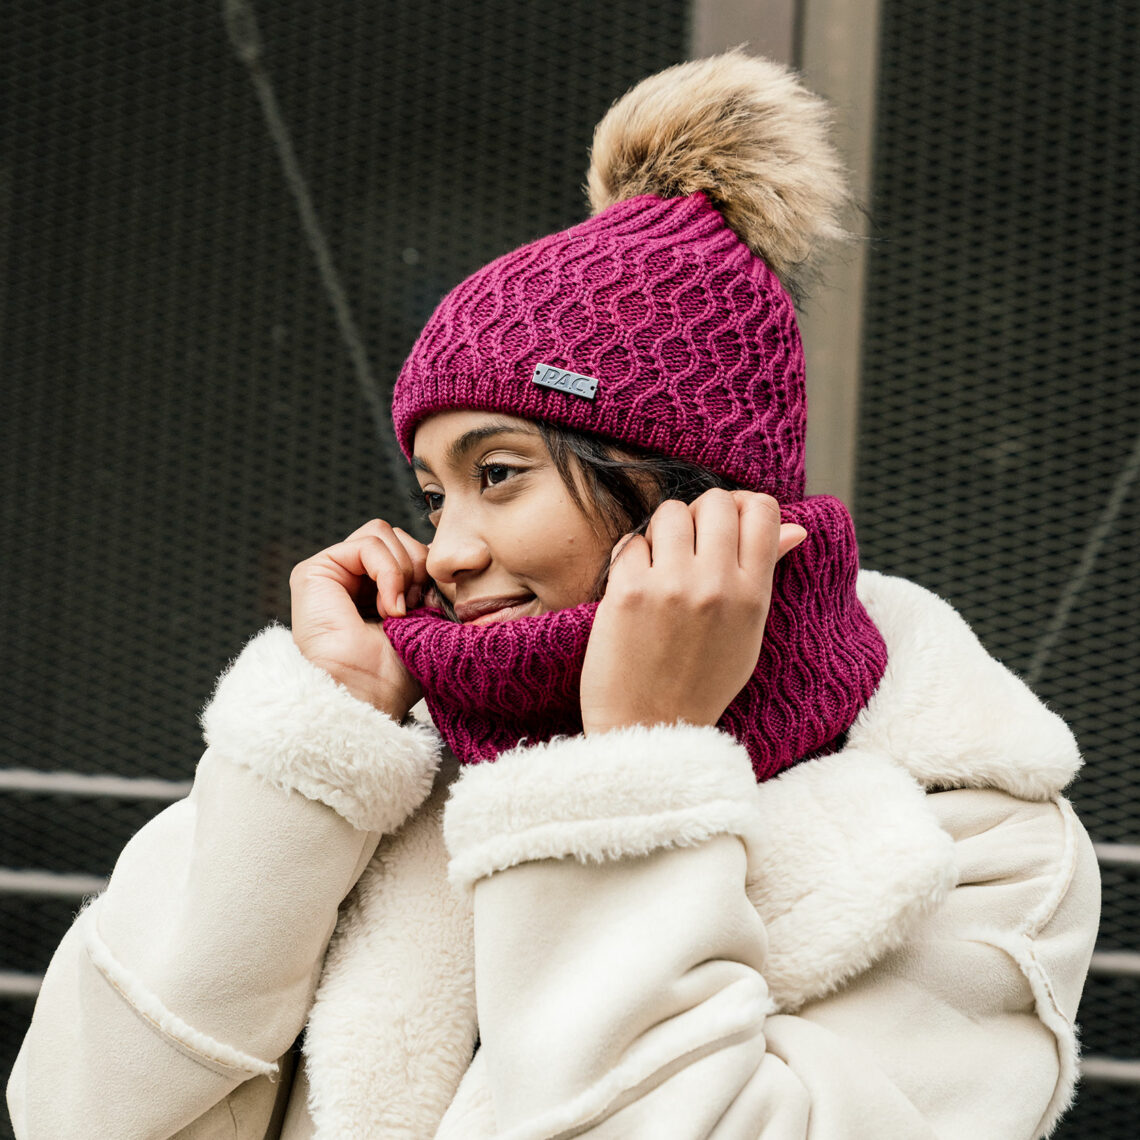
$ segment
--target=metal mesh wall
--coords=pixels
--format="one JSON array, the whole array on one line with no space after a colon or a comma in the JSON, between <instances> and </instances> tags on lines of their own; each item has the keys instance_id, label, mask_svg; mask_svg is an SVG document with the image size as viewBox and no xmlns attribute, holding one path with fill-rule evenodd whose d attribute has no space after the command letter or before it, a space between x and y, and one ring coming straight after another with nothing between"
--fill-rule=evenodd
<instances>
[{"instance_id":1,"label":"metal mesh wall","mask_svg":"<svg viewBox=\"0 0 1140 1140\"><path fill-rule=\"evenodd\" d=\"M256 38L244 3L7 0L0 21L0 369L7 399L0 423L2 631L8 674L0 690L1 768L186 780L200 751L195 716L222 665L251 630L286 611L289 566L372 515L404 510L366 395L385 390L414 335L445 287L500 251L579 218L588 132L612 96L641 76L686 55L686 2L506 0L336 5L290 0L259 6ZM993 650L1027 674L1078 728L1090 763L1076 798L1098 840L1138 842L1140 832L1129 746L1135 742L1137 690L1127 651L1136 640L1134 445L1140 423L1130 388L1128 307L1136 257L1135 13L1107 3L884 3L883 85L857 512L868 564L919 579L957 602ZM126 838L160 806L160 799L40 790L0 790L0 867L105 875ZM74 912L78 898L0 891L0 971L39 973ZM1084 1017L1090 1049L1136 1056L1136 980L1100 976L1091 984ZM1131 1089L1089 1085L1064 1136L1134 1136L1137 1102ZM1140 874L1122 868L1107 875L1104 949L1138 949ZM28 1021L31 998L0 999L0 1082ZM346 313L320 260L326 249L344 286ZM314 209L307 232L298 200Z\"/></svg>"},{"instance_id":2,"label":"metal mesh wall","mask_svg":"<svg viewBox=\"0 0 1140 1140\"><path fill-rule=\"evenodd\" d=\"M0 421L5 682L0 688L1 767L186 780L201 749L195 718L221 666L267 618L286 615L290 565L373 517L408 513L404 493L392 481L362 384L376 384L381 402L411 341L445 289L497 253L584 217L583 183L590 130L612 99L638 78L686 57L689 9L681 0L511 0L349 4L283 0L258 5L256 36L245 3L7 0L0 21L0 242L8 266L0 281L5 409ZM106 874L127 837L162 805L160 801L0 791L0 867ZM1 894L0 971L41 972L79 902L78 898ZM26 1026L30 999L0 1000L0 1084ZM318 263L323 237L351 309L347 326ZM286 130L304 186L289 180L265 108ZM305 233L297 203L307 192L318 225Z\"/></svg>"},{"instance_id":3,"label":"metal mesh wall","mask_svg":"<svg viewBox=\"0 0 1140 1140\"><path fill-rule=\"evenodd\" d=\"M1140 258L1140 91L1137 81L1140 10L1108 1L1039 4L1021 0L964 0L955 4L884 0L873 227L856 508L865 563L927 584L959 605L990 649L1027 678L1076 729L1087 761L1073 796L1096 841L1140 843L1140 675L1134 660L1140 637L1138 487L1140 436L1135 319ZM1140 1058L1140 977L1096 974L1081 1006L1086 1051L1123 1058ZM1061 1136L1125 1139L1137 1135L1140 1089L1087 1084ZM1140 951L1140 868L1106 870L1102 950Z\"/></svg>"}]
</instances>

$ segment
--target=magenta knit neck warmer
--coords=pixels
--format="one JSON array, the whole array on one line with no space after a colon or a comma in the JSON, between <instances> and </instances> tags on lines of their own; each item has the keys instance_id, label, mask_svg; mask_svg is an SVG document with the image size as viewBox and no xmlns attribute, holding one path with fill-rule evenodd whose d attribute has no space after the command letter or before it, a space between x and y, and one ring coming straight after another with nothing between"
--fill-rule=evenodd
<instances>
[{"instance_id":1,"label":"magenta knit neck warmer","mask_svg":"<svg viewBox=\"0 0 1140 1140\"><path fill-rule=\"evenodd\" d=\"M758 780L767 780L803 758L822 752L848 729L877 686L886 665L886 644L855 594L858 557L851 517L840 500L820 495L781 508L784 521L801 523L808 538L778 564L761 654L752 679L730 705L718 725L746 745ZM423 686L428 707L445 740L463 763L486 761L525 740L533 743L582 732L579 698L581 670L597 603L483 626L457 624L434 611L418 609L404 618L386 618L384 629L411 673Z\"/></svg>"}]
</instances>

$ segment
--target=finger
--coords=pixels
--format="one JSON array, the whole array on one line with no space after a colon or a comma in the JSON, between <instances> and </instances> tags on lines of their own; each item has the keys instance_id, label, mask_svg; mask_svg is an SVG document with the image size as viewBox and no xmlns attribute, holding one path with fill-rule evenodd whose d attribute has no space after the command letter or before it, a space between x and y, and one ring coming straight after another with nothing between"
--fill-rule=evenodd
<instances>
[{"instance_id":1,"label":"finger","mask_svg":"<svg viewBox=\"0 0 1140 1140\"><path fill-rule=\"evenodd\" d=\"M807 531L802 525L793 523L785 523L780 525L777 554L777 560L781 559L802 543L807 538Z\"/></svg>"},{"instance_id":2,"label":"finger","mask_svg":"<svg viewBox=\"0 0 1140 1140\"><path fill-rule=\"evenodd\" d=\"M742 569L751 574L768 572L780 556L778 550L781 528L779 503L772 497L761 493L734 490L733 494L739 513L739 563Z\"/></svg>"},{"instance_id":3,"label":"finger","mask_svg":"<svg viewBox=\"0 0 1140 1140\"><path fill-rule=\"evenodd\" d=\"M401 602L410 570L410 562L405 554L402 559L409 564L405 567L382 540L373 534L346 540L323 551L298 568L305 576L332 579L347 593L357 607L361 607L365 582L375 583L378 613L383 617L400 613Z\"/></svg>"},{"instance_id":4,"label":"finger","mask_svg":"<svg viewBox=\"0 0 1140 1140\"><path fill-rule=\"evenodd\" d=\"M688 505L676 500L665 500L654 512L645 533L645 538L649 547L652 566L664 570L689 568L695 551L695 533L693 516Z\"/></svg>"},{"instance_id":5,"label":"finger","mask_svg":"<svg viewBox=\"0 0 1140 1140\"><path fill-rule=\"evenodd\" d=\"M358 603L364 583L369 582L357 555L346 542L320 552L295 566L290 576L291 606L295 628L307 621L316 620L338 628L360 617Z\"/></svg>"},{"instance_id":6,"label":"finger","mask_svg":"<svg viewBox=\"0 0 1140 1140\"><path fill-rule=\"evenodd\" d=\"M401 528L395 527L381 519L373 519L354 530L345 541L369 537L377 537L391 549L397 558L401 558L400 552L405 553L413 567L422 564L425 568L424 572L426 576L426 560L428 548Z\"/></svg>"},{"instance_id":7,"label":"finger","mask_svg":"<svg viewBox=\"0 0 1140 1140\"><path fill-rule=\"evenodd\" d=\"M736 568L739 558L739 545L740 523L737 502L728 490L714 489L705 492L689 506L694 522L695 548L696 556L705 565L726 565Z\"/></svg>"},{"instance_id":8,"label":"finger","mask_svg":"<svg viewBox=\"0 0 1140 1140\"><path fill-rule=\"evenodd\" d=\"M428 577L426 565L429 547L415 538L399 527L392 527L393 533L407 554L411 562L413 572L412 576L413 582L421 586L426 583Z\"/></svg>"},{"instance_id":9,"label":"finger","mask_svg":"<svg viewBox=\"0 0 1140 1140\"><path fill-rule=\"evenodd\" d=\"M373 519L352 533L357 537L377 537L386 545L405 572L405 609L401 612L398 598L394 600L395 613L402 613L420 603L424 596L424 588L429 582L426 562L430 548L401 528L392 526L383 520Z\"/></svg>"},{"instance_id":10,"label":"finger","mask_svg":"<svg viewBox=\"0 0 1140 1140\"><path fill-rule=\"evenodd\" d=\"M372 535L378 535L385 530L390 531L393 529L386 521L375 517L357 528L346 537L345 541L350 541L354 539Z\"/></svg>"},{"instance_id":11,"label":"finger","mask_svg":"<svg viewBox=\"0 0 1140 1140\"><path fill-rule=\"evenodd\" d=\"M367 536L356 541L360 544L362 562L368 575L375 581L377 589L377 609L381 617L392 616L403 616L407 611L405 591L413 584L413 566L410 557L399 542L392 537L389 542L378 536Z\"/></svg>"},{"instance_id":12,"label":"finger","mask_svg":"<svg viewBox=\"0 0 1140 1140\"><path fill-rule=\"evenodd\" d=\"M355 593L359 588L362 579L366 579L368 575L363 564L359 547L355 540L347 539L323 550L300 563L294 568L293 575L303 580L320 579L331 580L350 593Z\"/></svg>"},{"instance_id":13,"label":"finger","mask_svg":"<svg viewBox=\"0 0 1140 1140\"><path fill-rule=\"evenodd\" d=\"M610 576L612 581L615 567L620 565L624 574L633 574L648 570L651 564L650 546L645 536L631 532L621 537L612 549L610 559Z\"/></svg>"},{"instance_id":14,"label":"finger","mask_svg":"<svg viewBox=\"0 0 1140 1140\"><path fill-rule=\"evenodd\" d=\"M328 548L297 565L290 576L291 606L295 625L313 621L335 628L345 628L355 620L372 616L373 583L364 563L359 543L345 541Z\"/></svg>"},{"instance_id":15,"label":"finger","mask_svg":"<svg viewBox=\"0 0 1140 1140\"><path fill-rule=\"evenodd\" d=\"M429 548L399 527L391 527L391 539L381 531L380 537L391 550L405 571L404 609L400 612L400 599L396 599L396 607L401 616L409 610L419 605L424 598L424 590L430 581L426 565ZM398 547L393 546L392 538L398 543Z\"/></svg>"}]
</instances>

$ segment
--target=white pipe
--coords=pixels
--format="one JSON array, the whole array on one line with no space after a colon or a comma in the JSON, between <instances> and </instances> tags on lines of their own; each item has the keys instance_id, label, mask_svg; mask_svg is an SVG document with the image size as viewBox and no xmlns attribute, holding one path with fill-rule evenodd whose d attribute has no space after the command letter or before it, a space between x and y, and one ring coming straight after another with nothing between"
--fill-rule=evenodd
<instances>
[{"instance_id":1,"label":"white pipe","mask_svg":"<svg viewBox=\"0 0 1140 1140\"><path fill-rule=\"evenodd\" d=\"M77 899L100 893L106 887L106 880L99 876L80 874L58 873L34 870L17 870L0 868L0 894L71 898Z\"/></svg>"},{"instance_id":2,"label":"white pipe","mask_svg":"<svg viewBox=\"0 0 1140 1140\"><path fill-rule=\"evenodd\" d=\"M1128 867L1140 867L1140 845L1109 843L1095 843L1094 849L1099 862L1103 866Z\"/></svg>"},{"instance_id":3,"label":"white pipe","mask_svg":"<svg viewBox=\"0 0 1140 1140\"><path fill-rule=\"evenodd\" d=\"M0 971L0 998L27 997L34 997L38 995L42 980L40 975L10 971Z\"/></svg>"},{"instance_id":4,"label":"white pipe","mask_svg":"<svg viewBox=\"0 0 1140 1140\"><path fill-rule=\"evenodd\" d=\"M89 797L104 796L123 799L173 801L185 797L191 789L192 781L174 781L142 777L136 778L107 775L92 775L62 771L45 771L13 768L0 770L0 792L10 791L83 796Z\"/></svg>"}]
</instances>

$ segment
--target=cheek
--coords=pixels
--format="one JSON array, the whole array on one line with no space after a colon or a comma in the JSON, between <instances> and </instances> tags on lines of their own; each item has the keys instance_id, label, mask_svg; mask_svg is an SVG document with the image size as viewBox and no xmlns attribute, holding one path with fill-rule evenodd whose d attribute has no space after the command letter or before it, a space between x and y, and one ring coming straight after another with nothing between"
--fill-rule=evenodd
<instances>
[{"instance_id":1,"label":"cheek","mask_svg":"<svg viewBox=\"0 0 1140 1140\"><path fill-rule=\"evenodd\" d=\"M610 546L568 497L555 476L549 483L522 499L508 517L500 514L497 547L508 570L528 582L548 608L557 609L578 604L592 597L597 578L609 556Z\"/></svg>"},{"instance_id":2,"label":"cheek","mask_svg":"<svg viewBox=\"0 0 1140 1140\"><path fill-rule=\"evenodd\" d=\"M583 583L591 585L608 552L608 548L603 552L598 538L579 518L557 519L548 517L532 527L526 537L512 544L512 561L515 572L531 577L536 584L545 583L551 586L575 589Z\"/></svg>"},{"instance_id":3,"label":"cheek","mask_svg":"<svg viewBox=\"0 0 1140 1140\"><path fill-rule=\"evenodd\" d=\"M552 528L547 536L546 548L553 556L548 559L552 578L556 579L560 586L574 595L574 601L580 601L593 591L598 576L609 554L609 547L582 519L576 518L560 528Z\"/></svg>"}]
</instances>

